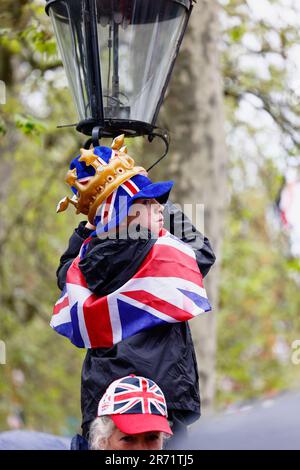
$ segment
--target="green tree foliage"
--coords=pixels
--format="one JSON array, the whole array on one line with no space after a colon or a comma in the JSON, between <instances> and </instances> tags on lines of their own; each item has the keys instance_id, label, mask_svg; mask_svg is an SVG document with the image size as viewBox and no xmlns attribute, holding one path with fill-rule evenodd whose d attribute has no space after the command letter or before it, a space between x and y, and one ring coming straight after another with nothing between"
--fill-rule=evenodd
<instances>
[{"instance_id":1,"label":"green tree foliage","mask_svg":"<svg viewBox=\"0 0 300 470\"><path fill-rule=\"evenodd\" d=\"M69 94L66 90L64 73L58 58L49 20L44 13L44 2L18 1L3 6L0 34L0 78L6 85L6 104L0 106L1 136L1 187L0 194L1 216L0 239L1 262L0 273L1 295L0 320L0 338L6 343L7 364L0 369L0 428L5 429L10 424L14 426L19 417L22 426L61 433L74 431L80 420L79 396L80 388L80 375L83 353L69 346L64 339L53 333L49 325L53 304L59 294L55 273L59 258L66 246L67 240L78 221L72 211L62 216L55 213L57 201L69 190L63 182L68 162L75 155L82 142L73 132L56 129L56 124L75 123L75 114Z\"/></svg>"},{"instance_id":2,"label":"green tree foliage","mask_svg":"<svg viewBox=\"0 0 300 470\"><path fill-rule=\"evenodd\" d=\"M299 260L291 258L287 239L277 223L273 207L282 183L282 176L287 166L287 160L299 154L299 89L294 79L298 64L293 61L294 50L299 42L299 5L292 1L261 2L260 7L254 1L230 0L222 2L224 91L227 113L228 142L231 159L229 190L230 204L224 246L220 311L218 315L218 400L219 406L263 394L272 394L282 389L299 385L300 368L291 363L291 343L300 337L299 307L300 303L299 274Z\"/></svg>"}]
</instances>

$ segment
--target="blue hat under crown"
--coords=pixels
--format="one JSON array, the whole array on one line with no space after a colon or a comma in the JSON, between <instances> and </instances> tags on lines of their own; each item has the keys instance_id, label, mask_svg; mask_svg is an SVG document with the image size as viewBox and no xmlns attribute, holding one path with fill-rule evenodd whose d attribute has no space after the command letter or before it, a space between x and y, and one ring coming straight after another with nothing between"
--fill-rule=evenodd
<instances>
[{"instance_id":1,"label":"blue hat under crown","mask_svg":"<svg viewBox=\"0 0 300 470\"><path fill-rule=\"evenodd\" d=\"M74 194L72 199L65 197L58 205L57 212L65 210L71 202L76 208L78 213L83 213L88 215L89 222L97 226L97 233L105 232L117 226L126 216L130 207L137 198L154 198L161 203L166 203L174 181L168 181L153 183L146 175L146 170L142 167L135 166L134 160L127 154L127 150L124 144L123 134L114 140L111 148L104 146L98 146L91 150L81 149L81 154L72 160L66 179Z\"/></svg>"}]
</instances>

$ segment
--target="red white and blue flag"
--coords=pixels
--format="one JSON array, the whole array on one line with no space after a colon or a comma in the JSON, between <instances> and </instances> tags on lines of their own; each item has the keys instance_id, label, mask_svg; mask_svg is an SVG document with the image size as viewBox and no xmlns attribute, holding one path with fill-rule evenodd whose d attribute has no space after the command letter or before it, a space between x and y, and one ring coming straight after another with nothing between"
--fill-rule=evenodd
<instances>
[{"instance_id":1,"label":"red white and blue flag","mask_svg":"<svg viewBox=\"0 0 300 470\"><path fill-rule=\"evenodd\" d=\"M74 345L81 348L109 347L137 333L157 326L189 320L211 309L203 283L203 279L192 248L164 229L147 255L134 276L118 289L106 296L100 297L87 288L87 284L78 264L83 255L89 239L84 242L80 254L72 263L67 273L66 285L59 299L55 304L50 326L59 333L69 338Z\"/></svg>"}]
</instances>

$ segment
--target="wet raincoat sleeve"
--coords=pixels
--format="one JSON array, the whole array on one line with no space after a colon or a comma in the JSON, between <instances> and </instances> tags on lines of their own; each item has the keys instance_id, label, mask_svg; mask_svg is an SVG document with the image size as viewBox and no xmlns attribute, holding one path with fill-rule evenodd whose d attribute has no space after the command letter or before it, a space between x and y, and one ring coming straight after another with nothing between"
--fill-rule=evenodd
<instances>
[{"instance_id":1,"label":"wet raincoat sleeve","mask_svg":"<svg viewBox=\"0 0 300 470\"><path fill-rule=\"evenodd\" d=\"M85 228L87 221L82 221L74 231L69 240L69 244L67 249L60 258L60 262L56 272L57 279L57 283L60 290L63 290L66 280L67 271L71 264L74 259L79 253L83 241L91 235L92 232L93 231Z\"/></svg>"}]
</instances>

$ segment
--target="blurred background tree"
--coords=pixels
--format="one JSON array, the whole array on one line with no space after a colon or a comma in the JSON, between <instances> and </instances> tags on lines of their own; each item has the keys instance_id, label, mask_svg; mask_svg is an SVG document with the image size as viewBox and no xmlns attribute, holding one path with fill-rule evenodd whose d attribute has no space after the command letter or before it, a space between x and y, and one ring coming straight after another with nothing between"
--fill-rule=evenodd
<instances>
[{"instance_id":1,"label":"blurred background tree","mask_svg":"<svg viewBox=\"0 0 300 470\"><path fill-rule=\"evenodd\" d=\"M280 390L299 385L300 369L291 363L291 343L300 336L299 307L300 303L299 274L300 260L292 257L287 237L278 221L274 205L283 182L283 177L292 161L299 155L300 93L299 82L300 72L298 64L299 43L300 4L293 0L284 0L256 2L252 0L223 0L220 19L223 29L221 42L226 116L227 143L230 157L229 182L230 207L227 216L223 255L220 298L220 309L218 313L217 401L221 407L237 400L248 399L264 394L273 394Z\"/></svg>"},{"instance_id":2,"label":"blurred background tree","mask_svg":"<svg viewBox=\"0 0 300 470\"><path fill-rule=\"evenodd\" d=\"M205 205L205 232L211 239L219 259L206 281L214 304L214 317L197 319L192 327L197 346L204 402L210 408L216 395L216 406L222 408L238 401L274 393L300 384L300 368L291 363L291 342L300 337L299 303L299 260L290 256L288 241L277 223L273 208L289 158L299 155L299 70L296 59L299 48L300 11L295 0L262 1L238 0L198 0L160 117L160 125L171 128L172 142L169 157L151 173L152 178L174 177L178 188L172 201L201 203ZM0 28L0 78L6 85L6 104L0 104L1 163L0 168L0 252L0 339L6 341L7 365L0 365L0 429L23 427L63 434L73 433L80 424L80 373L84 352L72 347L65 339L53 333L48 325L53 305L58 295L55 273L59 258L79 220L71 210L60 216L55 213L56 203L68 191L63 181L68 163L77 153L84 140L73 128L56 129L56 124L75 123L77 118L66 85L65 75L58 58L50 22L44 11L44 1L17 0L13 2L2 0ZM159 147L139 139L129 144L137 154L143 148L145 165L150 163ZM227 151L225 147L224 127L226 131Z\"/></svg>"},{"instance_id":3,"label":"blurred background tree","mask_svg":"<svg viewBox=\"0 0 300 470\"><path fill-rule=\"evenodd\" d=\"M70 156L75 155L82 140L73 132L56 129L57 123L74 122L75 117L71 100L65 89L66 83L61 64L57 57L56 48L49 21L44 12L44 2L33 2L21 0L14 2L2 2L0 40L0 76L6 86L6 102L0 109L1 159L0 173L1 181L0 203L1 211L0 248L1 252L0 279L1 288L0 337L6 342L7 364L1 367L0 386L0 429L18 426L57 432L71 432L79 422L80 371L82 360L82 352L70 347L63 339L53 334L48 325L53 303L58 294L55 275L59 255L65 248L69 236L78 221L71 212L64 218L56 217L55 210L57 202L66 190L63 181L65 172Z\"/></svg>"}]
</instances>

